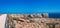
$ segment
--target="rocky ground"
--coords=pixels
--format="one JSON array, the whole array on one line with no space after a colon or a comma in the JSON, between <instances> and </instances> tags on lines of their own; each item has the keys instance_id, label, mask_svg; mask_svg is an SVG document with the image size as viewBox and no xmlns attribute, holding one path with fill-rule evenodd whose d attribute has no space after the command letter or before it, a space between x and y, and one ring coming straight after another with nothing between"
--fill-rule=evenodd
<instances>
[{"instance_id":1,"label":"rocky ground","mask_svg":"<svg viewBox=\"0 0 60 28\"><path fill-rule=\"evenodd\" d=\"M48 14L9 14L8 17L9 21L8 19L8 24L9 28L60 28L60 19L58 18L59 19L53 18L48 18Z\"/></svg>"}]
</instances>

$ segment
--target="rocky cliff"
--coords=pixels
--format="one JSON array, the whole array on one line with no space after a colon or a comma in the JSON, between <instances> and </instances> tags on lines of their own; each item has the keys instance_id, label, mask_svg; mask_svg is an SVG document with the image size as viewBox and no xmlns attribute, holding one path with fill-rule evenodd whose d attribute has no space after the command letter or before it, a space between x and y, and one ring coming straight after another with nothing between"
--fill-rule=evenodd
<instances>
[{"instance_id":1,"label":"rocky cliff","mask_svg":"<svg viewBox=\"0 0 60 28\"><path fill-rule=\"evenodd\" d=\"M8 14L8 20L9 18L8 23L9 28L60 28L60 19L58 18L59 19L53 18L48 18L48 14Z\"/></svg>"}]
</instances>

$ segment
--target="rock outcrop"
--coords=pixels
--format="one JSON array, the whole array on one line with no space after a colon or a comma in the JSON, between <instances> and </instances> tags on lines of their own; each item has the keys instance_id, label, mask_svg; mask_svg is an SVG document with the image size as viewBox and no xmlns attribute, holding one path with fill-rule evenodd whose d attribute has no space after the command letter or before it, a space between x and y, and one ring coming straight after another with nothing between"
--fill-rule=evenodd
<instances>
[{"instance_id":1,"label":"rock outcrop","mask_svg":"<svg viewBox=\"0 0 60 28\"><path fill-rule=\"evenodd\" d=\"M8 25L9 27L10 28L60 28L60 19L50 18L49 19L47 15L49 14L42 14L44 15L40 14L10 14L8 15L9 21Z\"/></svg>"}]
</instances>

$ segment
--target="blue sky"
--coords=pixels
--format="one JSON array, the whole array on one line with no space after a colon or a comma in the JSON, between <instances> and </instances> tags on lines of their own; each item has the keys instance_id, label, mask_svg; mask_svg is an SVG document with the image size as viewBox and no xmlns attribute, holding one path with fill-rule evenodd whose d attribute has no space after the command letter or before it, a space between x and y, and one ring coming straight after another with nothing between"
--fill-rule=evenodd
<instances>
[{"instance_id":1,"label":"blue sky","mask_svg":"<svg viewBox=\"0 0 60 28\"><path fill-rule=\"evenodd\" d=\"M23 13L21 14L26 13L60 13L60 0L0 0L0 13Z\"/></svg>"}]
</instances>

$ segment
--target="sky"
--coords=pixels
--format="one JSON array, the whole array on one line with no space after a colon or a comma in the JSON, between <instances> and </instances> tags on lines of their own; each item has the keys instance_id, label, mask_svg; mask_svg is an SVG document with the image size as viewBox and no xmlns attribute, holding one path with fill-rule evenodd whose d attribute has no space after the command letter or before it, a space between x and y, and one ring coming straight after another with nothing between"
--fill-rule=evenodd
<instances>
[{"instance_id":1,"label":"sky","mask_svg":"<svg viewBox=\"0 0 60 28\"><path fill-rule=\"evenodd\" d=\"M16 13L22 14L26 14L39 13L60 13L60 0L0 0L0 13L5 13L10 14L11 13L16 14L14 13L18 14Z\"/></svg>"}]
</instances>

